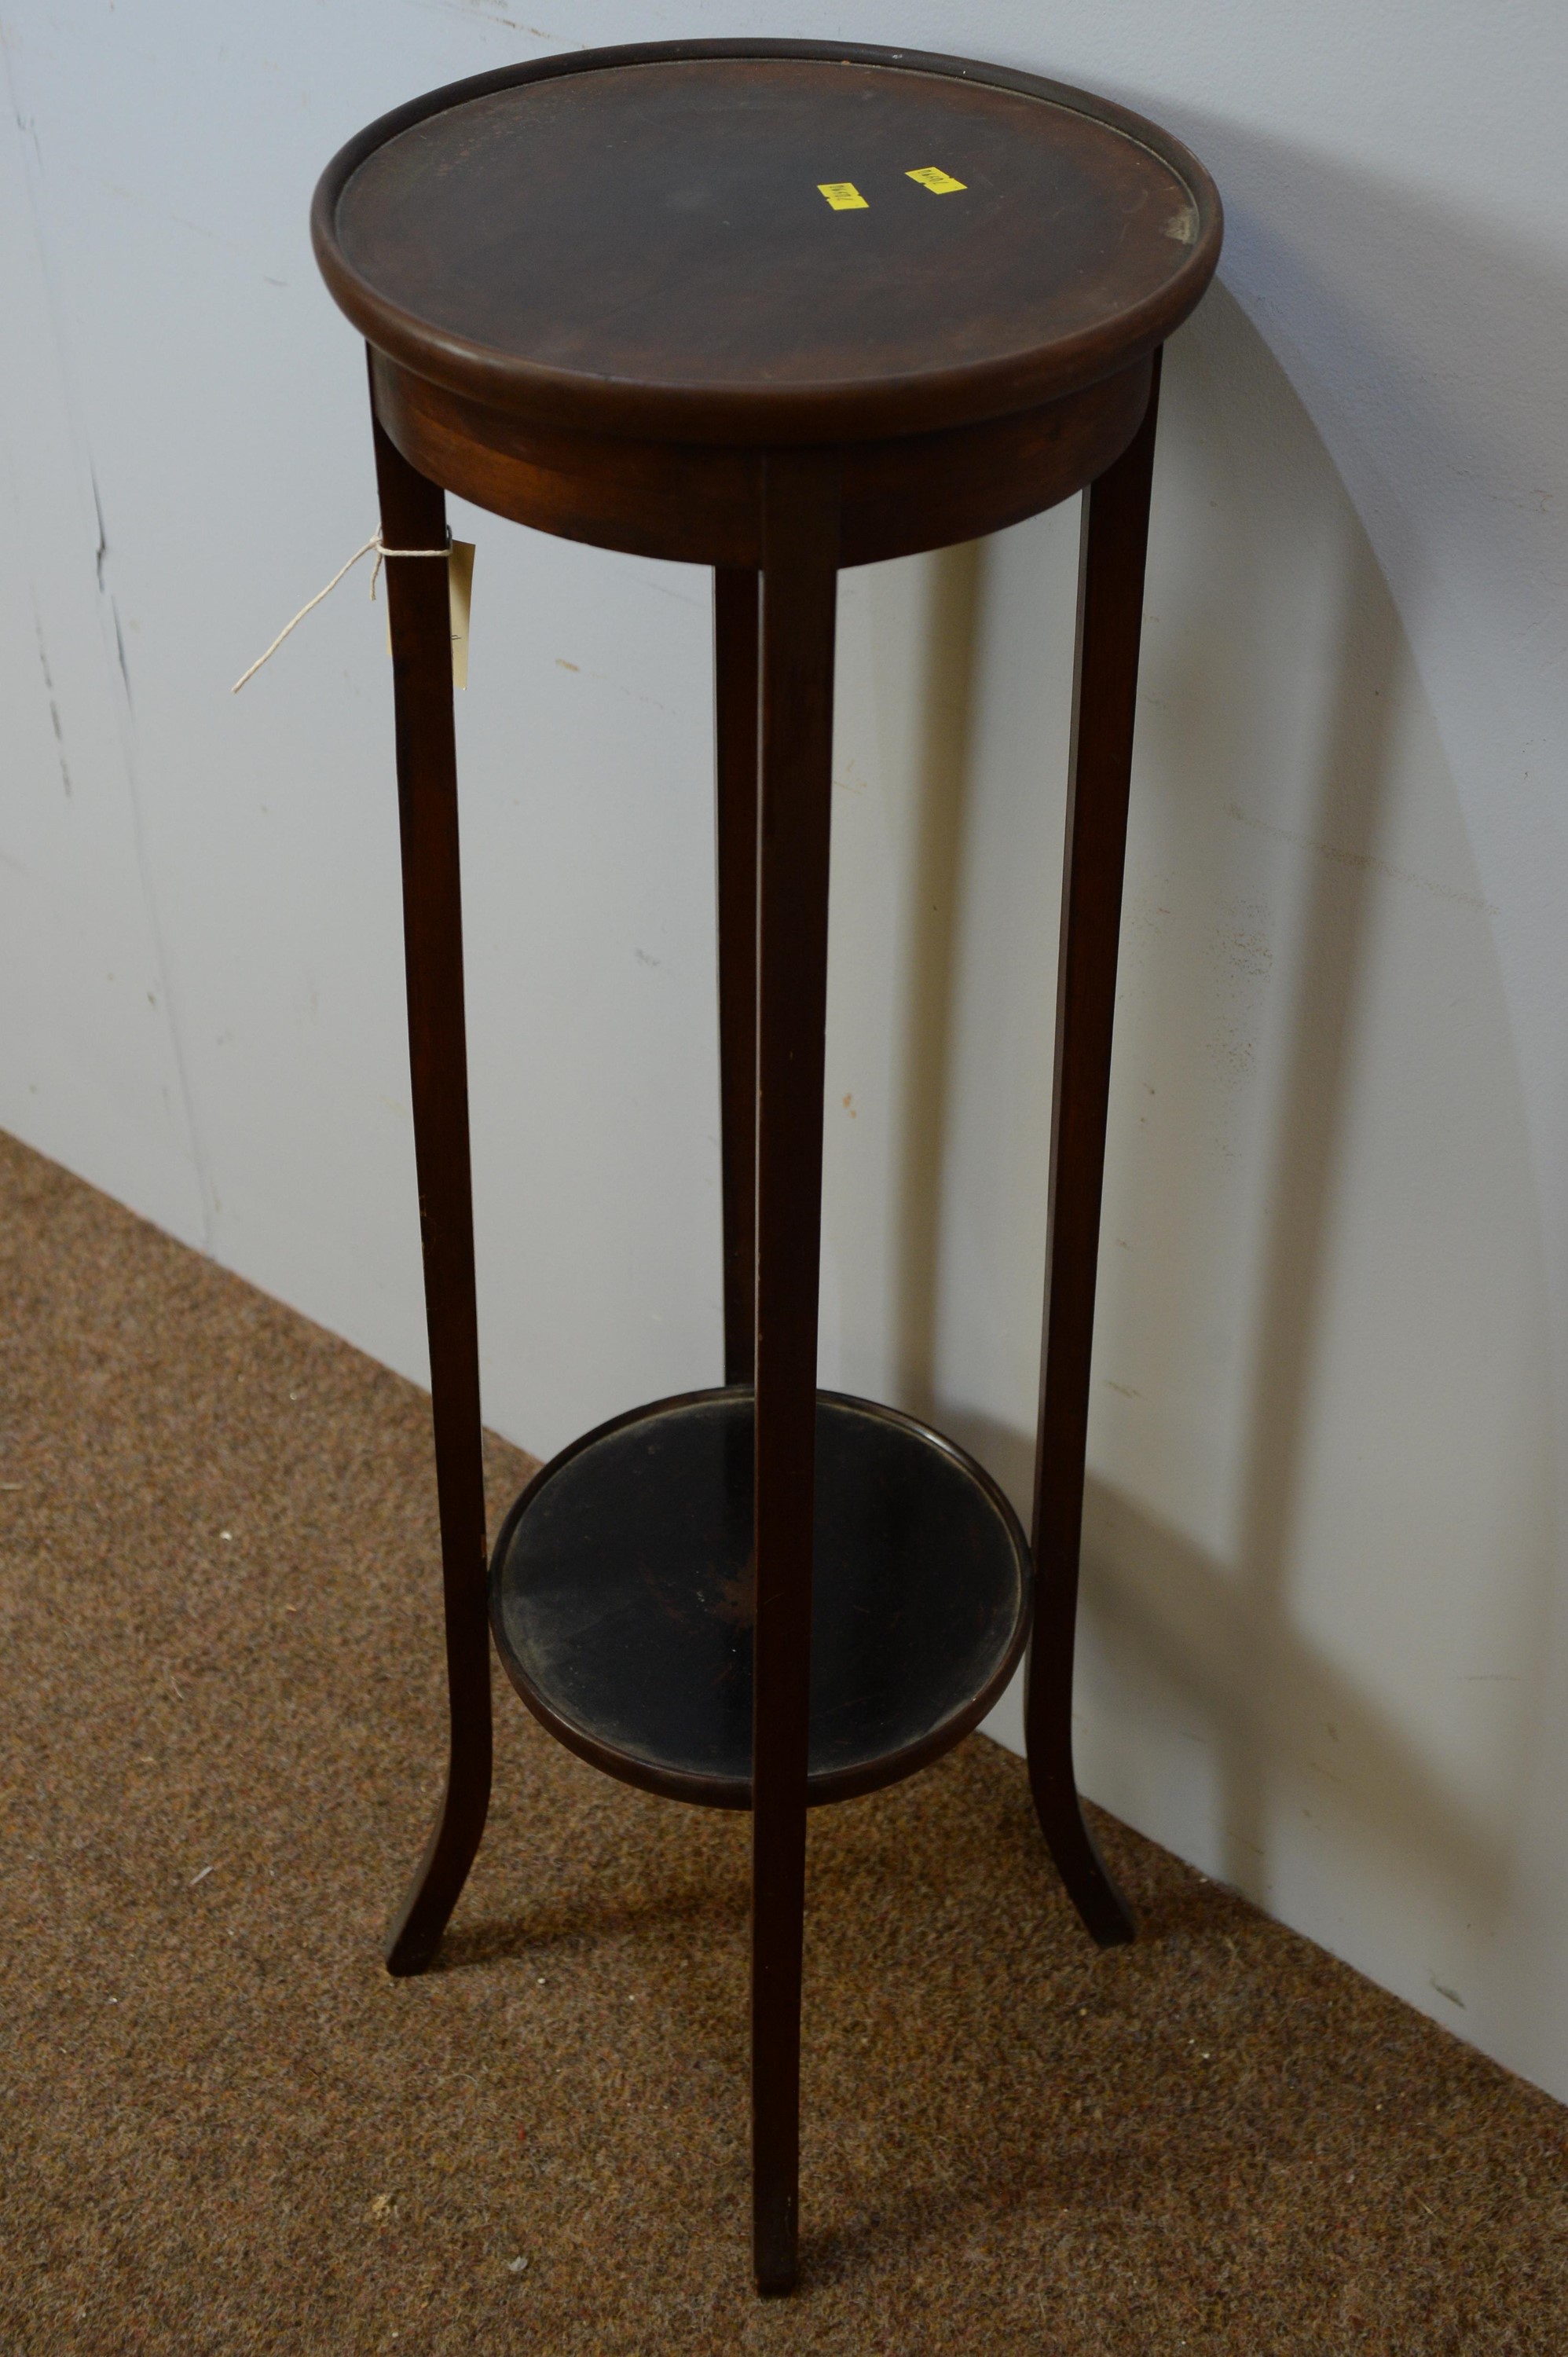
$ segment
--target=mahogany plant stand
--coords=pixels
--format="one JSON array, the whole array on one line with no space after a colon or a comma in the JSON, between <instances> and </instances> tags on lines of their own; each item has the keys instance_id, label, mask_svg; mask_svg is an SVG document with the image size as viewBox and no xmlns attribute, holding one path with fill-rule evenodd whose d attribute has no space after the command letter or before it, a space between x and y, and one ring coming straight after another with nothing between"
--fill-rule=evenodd
<instances>
[{"instance_id":1,"label":"mahogany plant stand","mask_svg":"<svg viewBox=\"0 0 1568 2357\"><path fill-rule=\"evenodd\" d=\"M996 1699L1032 1631L1026 1711L1030 1783L1046 1842L1090 1936L1108 1946L1136 1929L1084 1821L1073 1772L1070 1707L1092 1321L1122 887L1160 349L1211 279L1222 233L1213 184L1179 143L1113 104L1028 75L962 60L842 43L718 41L581 51L479 77L418 99L350 141L322 177L312 219L317 258L334 296L368 341L382 537L388 558L413 1088L443 1557L450 1716L448 1779L435 1826L385 1951L394 1975L431 1963L482 1836L491 1774L489 1641L529 1708L580 1755L636 1785L708 1805L751 1809L754 2263L759 2289L783 2292L796 2280L800 1993L807 1807L889 1784L950 1748ZM466 1070L456 770L446 567L446 490L542 531L714 570L725 1384L635 1410L576 1442L540 1473L508 1515L487 1568ZM1032 1543L984 1471L944 1437L890 1409L816 1388L835 594L839 569L975 538L1083 491L1084 510L1051 1140L1048 1265Z\"/></svg>"}]
</instances>

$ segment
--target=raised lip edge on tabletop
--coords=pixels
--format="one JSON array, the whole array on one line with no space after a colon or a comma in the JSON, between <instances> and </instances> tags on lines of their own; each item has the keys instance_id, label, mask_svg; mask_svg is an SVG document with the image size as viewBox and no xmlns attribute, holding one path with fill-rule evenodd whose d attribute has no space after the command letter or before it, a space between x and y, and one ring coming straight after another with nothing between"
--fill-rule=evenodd
<instances>
[{"instance_id":1,"label":"raised lip edge on tabletop","mask_svg":"<svg viewBox=\"0 0 1568 2357\"><path fill-rule=\"evenodd\" d=\"M629 44L569 51L471 76L425 93L373 121L342 146L322 172L311 203L311 234L317 265L336 302L369 341L412 371L495 407L584 432L659 440L766 445L890 438L1012 414L1092 384L1157 349L1194 308L1215 274L1223 237L1223 210L1212 178L1187 145L1146 118L1098 95L1026 71L940 53L851 42L739 38ZM433 326L387 299L353 268L337 238L337 207L359 167L390 140L435 114L507 89L575 73L658 63L776 58L879 66L1011 90L1102 123L1152 154L1184 182L1197 211L1197 232L1189 253L1165 288L1103 325L1028 351L960 368L923 370L900 378L791 387L660 386L543 367Z\"/></svg>"},{"instance_id":2,"label":"raised lip edge on tabletop","mask_svg":"<svg viewBox=\"0 0 1568 2357\"><path fill-rule=\"evenodd\" d=\"M535 1496L567 1463L590 1447L626 1427L682 1407L753 1395L749 1383L703 1387L649 1402L618 1414L571 1441L539 1469L511 1503L500 1524L490 1555L487 1578L487 1598L493 1645L513 1689L541 1724L577 1757L623 1782L688 1804L746 1812L752 1806L749 1781L650 1766L610 1746L565 1717L513 1674L511 1651L502 1641L499 1609L500 1573L514 1530ZM843 1405L912 1431L957 1463L996 1509L1012 1541L1023 1578L1022 1609L998 1667L972 1699L909 1744L867 1763L808 1778L808 1807L818 1807L854 1799L899 1782L937 1760L976 1727L1004 1690L1026 1648L1034 1619L1035 1575L1032 1552L1022 1522L997 1480L960 1445L920 1418L880 1402L819 1387L817 1402Z\"/></svg>"}]
</instances>

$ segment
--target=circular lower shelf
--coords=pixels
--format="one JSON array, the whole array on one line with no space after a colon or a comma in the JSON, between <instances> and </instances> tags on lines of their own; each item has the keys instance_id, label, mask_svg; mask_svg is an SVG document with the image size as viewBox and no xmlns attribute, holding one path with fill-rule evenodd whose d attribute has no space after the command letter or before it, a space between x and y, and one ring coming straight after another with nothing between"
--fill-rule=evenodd
<instances>
[{"instance_id":1,"label":"circular lower shelf","mask_svg":"<svg viewBox=\"0 0 1568 2357\"><path fill-rule=\"evenodd\" d=\"M689 1394L632 1413L587 1434L543 1469L513 1505L496 1541L489 1574L490 1618L500 1658L525 1704L573 1750L623 1780L682 1800L736 1809L750 1805L754 1585L752 1572L753 1404L749 1388ZM1027 1544L1010 1505L988 1475L949 1440L888 1407L819 1393L808 1799L813 1805L878 1789L939 1756L983 1717L1017 1663L1027 1631L1032 1578Z\"/></svg>"}]
</instances>

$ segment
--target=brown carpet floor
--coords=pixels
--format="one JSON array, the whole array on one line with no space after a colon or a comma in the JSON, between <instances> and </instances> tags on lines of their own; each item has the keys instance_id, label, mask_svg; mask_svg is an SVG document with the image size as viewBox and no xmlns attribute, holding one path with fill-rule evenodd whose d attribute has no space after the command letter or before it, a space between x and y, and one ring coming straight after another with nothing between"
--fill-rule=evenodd
<instances>
[{"instance_id":1,"label":"brown carpet floor","mask_svg":"<svg viewBox=\"0 0 1568 2357\"><path fill-rule=\"evenodd\" d=\"M1150 1927L1136 1949L1100 1957L1080 1933L1041 1853L1020 1763L980 1738L901 1789L817 1815L811 1846L801 2290L790 2302L757 2303L746 2273L746 1823L658 1802L607 1781L556 1747L502 1691L495 1813L438 1970L400 1985L378 1963L382 1921L420 1846L440 1767L441 1687L427 1410L422 1394L31 1154L0 1141L5 1833L0 2352L1389 2352L1568 2351L1568 2114L1340 1965L1112 1822L1103 1835ZM493 1506L515 1492L527 1460L493 1447Z\"/></svg>"}]
</instances>

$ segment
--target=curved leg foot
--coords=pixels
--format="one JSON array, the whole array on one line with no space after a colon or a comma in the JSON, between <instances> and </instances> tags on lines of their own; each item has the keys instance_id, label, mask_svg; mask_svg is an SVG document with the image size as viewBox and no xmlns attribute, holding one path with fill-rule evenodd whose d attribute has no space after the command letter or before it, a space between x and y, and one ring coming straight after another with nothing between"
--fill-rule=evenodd
<instances>
[{"instance_id":1,"label":"curved leg foot","mask_svg":"<svg viewBox=\"0 0 1568 2357\"><path fill-rule=\"evenodd\" d=\"M1137 1919L1104 1861L1084 1816L1070 1756L1049 1765L1035 1756L1030 1759L1031 1790L1039 1824L1057 1870L1088 1932L1101 1949L1130 1943L1137 1937Z\"/></svg>"},{"instance_id":2,"label":"curved leg foot","mask_svg":"<svg viewBox=\"0 0 1568 2357\"><path fill-rule=\"evenodd\" d=\"M387 1970L397 1977L423 1972L433 1960L478 1848L487 1817L490 1779L490 1751L488 1723L482 1755L453 1760L441 1802L424 1852L389 1931L382 1953Z\"/></svg>"},{"instance_id":3,"label":"curved leg foot","mask_svg":"<svg viewBox=\"0 0 1568 2357\"><path fill-rule=\"evenodd\" d=\"M1069 1893L1092 1939L1105 1947L1134 1939L1136 1921L1106 1867L1082 1815L1072 1760L1071 1708L1093 1318L1117 963L1159 363L1155 355L1145 418L1129 448L1085 493L1066 846L1051 1142L1049 1238L1033 1538L1037 1589L1026 1706L1031 1788L1042 1830Z\"/></svg>"}]
</instances>

